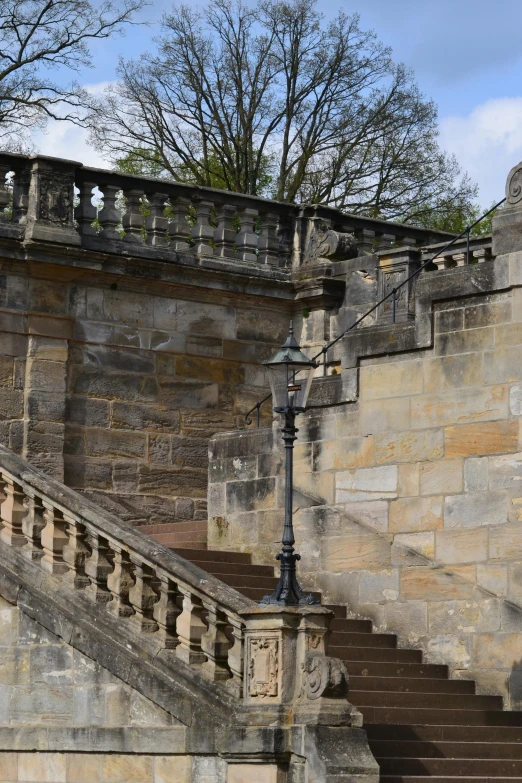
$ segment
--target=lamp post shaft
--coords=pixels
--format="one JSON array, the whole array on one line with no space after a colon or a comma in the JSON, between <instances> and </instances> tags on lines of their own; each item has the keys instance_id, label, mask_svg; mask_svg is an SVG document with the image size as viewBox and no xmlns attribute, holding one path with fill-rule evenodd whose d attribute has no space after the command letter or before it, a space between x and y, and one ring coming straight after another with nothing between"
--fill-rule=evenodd
<instances>
[{"instance_id":1,"label":"lamp post shaft","mask_svg":"<svg viewBox=\"0 0 522 783\"><path fill-rule=\"evenodd\" d=\"M278 584L274 592L264 597L260 603L265 604L290 605L312 605L320 602L310 594L305 594L297 582L296 563L300 559L300 555L295 553L294 546L295 540L293 528L293 451L297 430L295 423L296 411L290 407L279 410L284 416L283 438L285 447L285 509L284 526L282 540L282 551L276 556L280 563L280 576Z\"/></svg>"}]
</instances>

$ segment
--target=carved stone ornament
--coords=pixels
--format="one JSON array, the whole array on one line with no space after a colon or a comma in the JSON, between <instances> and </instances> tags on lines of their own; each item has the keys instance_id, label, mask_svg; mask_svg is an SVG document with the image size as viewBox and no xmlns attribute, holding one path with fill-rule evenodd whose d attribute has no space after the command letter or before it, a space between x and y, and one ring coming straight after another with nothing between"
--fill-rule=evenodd
<instances>
[{"instance_id":1,"label":"carved stone ornament","mask_svg":"<svg viewBox=\"0 0 522 783\"><path fill-rule=\"evenodd\" d=\"M318 699L322 697L345 699L348 694L348 673L344 664L340 659L308 653L303 664L303 695L312 700Z\"/></svg>"},{"instance_id":2,"label":"carved stone ornament","mask_svg":"<svg viewBox=\"0 0 522 783\"><path fill-rule=\"evenodd\" d=\"M53 224L57 224L68 225L72 224L73 216L72 179L70 174L63 174L39 172L39 193L40 193L38 218L43 221Z\"/></svg>"},{"instance_id":3,"label":"carved stone ornament","mask_svg":"<svg viewBox=\"0 0 522 783\"><path fill-rule=\"evenodd\" d=\"M279 668L278 654L279 650L279 641L275 638L251 638L249 642L248 657L248 692L251 697L277 697L279 690L278 682Z\"/></svg>"},{"instance_id":4,"label":"carved stone ornament","mask_svg":"<svg viewBox=\"0 0 522 783\"><path fill-rule=\"evenodd\" d=\"M511 170L508 176L506 187L506 193L507 203L513 205L522 201L522 161Z\"/></svg>"},{"instance_id":5,"label":"carved stone ornament","mask_svg":"<svg viewBox=\"0 0 522 783\"><path fill-rule=\"evenodd\" d=\"M358 253L357 243L353 234L337 232L330 228L325 224L317 224L312 231L310 237L307 258L308 261L315 261L319 259L336 260L344 260L357 257Z\"/></svg>"}]
</instances>

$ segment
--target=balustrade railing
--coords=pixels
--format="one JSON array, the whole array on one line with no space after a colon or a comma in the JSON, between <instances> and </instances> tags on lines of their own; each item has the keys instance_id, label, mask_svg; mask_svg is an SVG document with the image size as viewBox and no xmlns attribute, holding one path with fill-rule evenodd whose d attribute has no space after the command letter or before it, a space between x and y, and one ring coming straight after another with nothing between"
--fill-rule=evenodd
<instances>
[{"instance_id":1,"label":"balustrade railing","mask_svg":"<svg viewBox=\"0 0 522 783\"><path fill-rule=\"evenodd\" d=\"M79 591L95 604L103 605L108 613L129 624L132 629L151 636L161 648L168 649L211 681L223 684L239 698L243 694L244 620L240 613L249 611L256 604L212 576L118 520L73 491L35 470L5 447L0 446L0 487L3 497L0 507L0 545L12 548L45 571L55 575L71 590Z\"/></svg>"},{"instance_id":2,"label":"balustrade railing","mask_svg":"<svg viewBox=\"0 0 522 783\"><path fill-rule=\"evenodd\" d=\"M76 244L88 249L148 256L152 254L189 253L203 259L211 257L237 261L242 265L272 268L296 267L321 257L319 251L330 253L321 240L331 230L351 238L359 255L406 244L417 247L449 238L445 232L434 232L394 223L347 214L331 207L316 205L295 205L247 195L165 180L121 174L111 171L86 167L73 161L41 156L25 156L0 153L0 224L8 225L14 234L24 232L25 238ZM343 258L342 254L332 252L332 259Z\"/></svg>"}]
</instances>

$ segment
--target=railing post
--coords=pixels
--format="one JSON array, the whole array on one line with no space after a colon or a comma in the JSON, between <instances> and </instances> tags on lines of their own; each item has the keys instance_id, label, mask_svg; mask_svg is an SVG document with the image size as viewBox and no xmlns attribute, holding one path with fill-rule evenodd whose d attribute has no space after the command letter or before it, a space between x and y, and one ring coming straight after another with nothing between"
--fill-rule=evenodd
<instances>
[{"instance_id":1,"label":"railing post","mask_svg":"<svg viewBox=\"0 0 522 783\"><path fill-rule=\"evenodd\" d=\"M23 520L25 516L25 511L23 503L24 497L24 491L21 485L20 485L5 475L2 477L4 484L3 490L5 495L5 499L0 506L0 511L3 527L0 533L0 541L8 546L15 548L21 548L26 544L26 540L23 530Z\"/></svg>"},{"instance_id":2,"label":"railing post","mask_svg":"<svg viewBox=\"0 0 522 783\"><path fill-rule=\"evenodd\" d=\"M177 604L177 598L178 592L175 584L166 572L161 571L157 571L157 576L159 580L159 600L154 604L153 616L159 627L157 634L160 642L164 648L172 650L178 646L179 642L176 630L177 619L181 612Z\"/></svg>"},{"instance_id":3,"label":"railing post","mask_svg":"<svg viewBox=\"0 0 522 783\"><path fill-rule=\"evenodd\" d=\"M238 251L238 256L241 260L248 261L257 261L258 259L256 251L258 246L258 238L255 232L255 223L258 216L257 210L247 208L243 208L238 210L241 228L236 240Z\"/></svg>"},{"instance_id":4,"label":"railing post","mask_svg":"<svg viewBox=\"0 0 522 783\"><path fill-rule=\"evenodd\" d=\"M116 617L129 617L133 615L134 611L129 600L129 594L130 590L134 585L134 580L132 576L132 568L128 552L113 543L112 548L114 555L113 563L114 567L112 571L107 577L107 586L113 599L108 603L107 610Z\"/></svg>"},{"instance_id":5,"label":"railing post","mask_svg":"<svg viewBox=\"0 0 522 783\"><path fill-rule=\"evenodd\" d=\"M129 601L134 611L134 615L131 620L137 627L139 632L146 633L153 633L157 631L159 626L153 616L153 611L157 598L156 594L152 588L151 584L154 575L152 569L148 566L139 557L132 554L130 556L131 561L134 565L134 584L129 591Z\"/></svg>"},{"instance_id":6,"label":"railing post","mask_svg":"<svg viewBox=\"0 0 522 783\"><path fill-rule=\"evenodd\" d=\"M117 195L121 191L121 187L108 184L101 184L99 186L103 194L103 206L98 215L98 220L102 230L102 238L108 240L114 240L118 241L122 238L117 228L121 223L122 216L120 211L116 206Z\"/></svg>"},{"instance_id":7,"label":"railing post","mask_svg":"<svg viewBox=\"0 0 522 783\"><path fill-rule=\"evenodd\" d=\"M213 206L213 202L199 200L195 200L196 216L196 222L191 231L191 235L195 241L195 245L192 249L196 254L206 256L215 254L210 242L214 239L214 229L210 224L210 213Z\"/></svg>"},{"instance_id":8,"label":"railing post","mask_svg":"<svg viewBox=\"0 0 522 783\"><path fill-rule=\"evenodd\" d=\"M111 599L111 594L107 586L107 579L109 574L113 569L108 559L109 549L109 545L106 539L99 535L97 531L90 529L88 535L87 542L91 549L91 553L85 564L85 572L89 578L90 583L85 589L85 593L94 603L108 603Z\"/></svg>"},{"instance_id":9,"label":"railing post","mask_svg":"<svg viewBox=\"0 0 522 783\"><path fill-rule=\"evenodd\" d=\"M227 620L232 629L233 643L228 650L228 666L231 672L232 676L226 683L227 688L239 699L243 694L243 679L244 657L244 621L234 615L226 613Z\"/></svg>"},{"instance_id":10,"label":"railing post","mask_svg":"<svg viewBox=\"0 0 522 783\"><path fill-rule=\"evenodd\" d=\"M201 636L201 648L208 660L202 665L202 673L209 679L216 682L222 682L226 681L231 677L228 668L228 649L230 645L225 633L226 619L218 609L215 603L210 601L203 601L203 606L207 613L207 631Z\"/></svg>"},{"instance_id":11,"label":"railing post","mask_svg":"<svg viewBox=\"0 0 522 783\"><path fill-rule=\"evenodd\" d=\"M81 236L96 236L97 232L96 227L92 225L96 219L97 213L96 207L92 203L92 191L96 186L96 182L84 181L79 185L79 203L74 212L75 218L78 224L78 229Z\"/></svg>"},{"instance_id":12,"label":"railing post","mask_svg":"<svg viewBox=\"0 0 522 783\"><path fill-rule=\"evenodd\" d=\"M41 535L41 541L44 552L41 562L44 569L49 572L55 574L65 574L68 570L68 566L65 562L63 556L63 551L64 547L68 541L68 537L65 531L66 522L61 511L57 509L50 503L44 500L43 504L45 508L44 517L46 524Z\"/></svg>"},{"instance_id":13,"label":"railing post","mask_svg":"<svg viewBox=\"0 0 522 783\"><path fill-rule=\"evenodd\" d=\"M202 620L203 607L201 602L197 597L193 595L189 589L178 585L180 592L183 596L182 612L177 619L176 629L179 640L179 644L176 650L177 655L186 663L192 665L198 665L205 662L206 657L201 648L201 639L206 630L206 627Z\"/></svg>"},{"instance_id":14,"label":"railing post","mask_svg":"<svg viewBox=\"0 0 522 783\"><path fill-rule=\"evenodd\" d=\"M191 229L187 219L188 210L190 206L190 200L185 198L179 197L173 201L169 210L171 215L169 219L169 235L171 239L170 249L177 251L186 251L190 249L189 240L191 233Z\"/></svg>"},{"instance_id":15,"label":"railing post","mask_svg":"<svg viewBox=\"0 0 522 783\"><path fill-rule=\"evenodd\" d=\"M236 231L233 225L233 220L236 213L236 207L228 204L222 204L217 208L218 225L214 232L215 252L216 256L233 258L235 255Z\"/></svg>"},{"instance_id":16,"label":"railing post","mask_svg":"<svg viewBox=\"0 0 522 783\"><path fill-rule=\"evenodd\" d=\"M73 589L82 589L88 586L90 582L89 578L85 572L85 562L89 554L89 550L86 545L87 533L85 525L78 522L74 517L63 514L67 524L66 531L68 539L63 548L62 557L69 569L63 578Z\"/></svg>"},{"instance_id":17,"label":"railing post","mask_svg":"<svg viewBox=\"0 0 522 783\"><path fill-rule=\"evenodd\" d=\"M44 553L41 541L41 534L46 525L46 521L44 518L44 507L41 498L36 495L33 490L27 489L23 502L26 513L22 520L22 529L26 539L26 542L22 548L22 554L32 561L38 561L43 557Z\"/></svg>"},{"instance_id":18,"label":"railing post","mask_svg":"<svg viewBox=\"0 0 522 783\"><path fill-rule=\"evenodd\" d=\"M259 250L258 261L262 264L277 266L279 258L278 256L279 242L277 234L278 222L278 217L275 213L265 212L260 214L261 220L261 235L258 239L258 246Z\"/></svg>"},{"instance_id":19,"label":"railing post","mask_svg":"<svg viewBox=\"0 0 522 783\"><path fill-rule=\"evenodd\" d=\"M122 221L122 225L125 232L124 241L128 243L138 243L142 244L145 242L144 231L144 226L145 220L142 211L142 201L144 194L143 189L125 189L123 192L126 203L126 211L123 216Z\"/></svg>"},{"instance_id":20,"label":"railing post","mask_svg":"<svg viewBox=\"0 0 522 783\"><path fill-rule=\"evenodd\" d=\"M147 233L147 244L152 246L161 247L168 246L169 242L167 237L169 220L165 215L165 207L168 197L165 193L155 192L149 195L150 215L147 217L145 225Z\"/></svg>"},{"instance_id":21,"label":"railing post","mask_svg":"<svg viewBox=\"0 0 522 783\"><path fill-rule=\"evenodd\" d=\"M76 171L82 164L71 161L38 157L32 161L25 239L73 245L80 245L81 238L74 224L74 183Z\"/></svg>"}]
</instances>

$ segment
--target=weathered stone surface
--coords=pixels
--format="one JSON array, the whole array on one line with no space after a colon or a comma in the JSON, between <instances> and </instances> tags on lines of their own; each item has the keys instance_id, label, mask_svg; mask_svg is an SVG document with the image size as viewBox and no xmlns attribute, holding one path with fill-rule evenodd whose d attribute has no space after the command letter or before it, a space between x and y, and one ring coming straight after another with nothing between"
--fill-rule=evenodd
<instances>
[{"instance_id":1,"label":"weathered stone surface","mask_svg":"<svg viewBox=\"0 0 522 783\"><path fill-rule=\"evenodd\" d=\"M376 468L370 468L344 472L336 473L336 502L348 502L369 501L397 497L397 490L398 474L396 466L384 466Z\"/></svg>"},{"instance_id":2,"label":"weathered stone surface","mask_svg":"<svg viewBox=\"0 0 522 783\"><path fill-rule=\"evenodd\" d=\"M442 528L443 499L441 495L440 496L424 497L401 498L390 502L390 513L389 526L390 532L410 532L434 530Z\"/></svg>"},{"instance_id":3,"label":"weathered stone surface","mask_svg":"<svg viewBox=\"0 0 522 783\"><path fill-rule=\"evenodd\" d=\"M451 573L441 569L436 570L429 567L405 569L401 574L401 595L404 600L427 600L431 601L446 600L471 600L473 596L474 584L474 566L464 566L452 569Z\"/></svg>"},{"instance_id":4,"label":"weathered stone surface","mask_svg":"<svg viewBox=\"0 0 522 783\"><path fill-rule=\"evenodd\" d=\"M488 327L468 329L452 332L446 332L439 335L435 342L435 350L437 354L445 356L447 355L477 352L484 350L493 349L495 342L495 331L493 327Z\"/></svg>"},{"instance_id":5,"label":"weathered stone surface","mask_svg":"<svg viewBox=\"0 0 522 783\"><path fill-rule=\"evenodd\" d=\"M422 363L414 361L396 362L389 364L375 365L361 368L360 375L360 399L371 400L419 394L423 392L423 376Z\"/></svg>"},{"instance_id":6,"label":"weathered stone surface","mask_svg":"<svg viewBox=\"0 0 522 783\"><path fill-rule=\"evenodd\" d=\"M488 558L488 530L484 528L468 528L470 529L438 530L435 535L435 555L438 562L444 564L459 564L485 562Z\"/></svg>"},{"instance_id":7,"label":"weathered stone surface","mask_svg":"<svg viewBox=\"0 0 522 783\"><path fill-rule=\"evenodd\" d=\"M87 428L85 432L85 452L87 456L100 457L137 457L135 458L144 457L146 446L146 437L142 433L99 429L97 428Z\"/></svg>"},{"instance_id":8,"label":"weathered stone surface","mask_svg":"<svg viewBox=\"0 0 522 783\"><path fill-rule=\"evenodd\" d=\"M512 452L518 451L518 421L505 421L480 424L468 424L445 428L444 434L446 453L446 457L460 457L472 455L479 455Z\"/></svg>"},{"instance_id":9,"label":"weathered stone surface","mask_svg":"<svg viewBox=\"0 0 522 783\"><path fill-rule=\"evenodd\" d=\"M429 426L442 426L480 421L488 421L507 418L508 412L508 386L494 386L482 389L455 390L441 394L423 395L411 400L411 425L413 429L423 429Z\"/></svg>"},{"instance_id":10,"label":"weathered stone surface","mask_svg":"<svg viewBox=\"0 0 522 783\"><path fill-rule=\"evenodd\" d=\"M386 433L375 437L375 460L377 464L384 464L404 462L414 462L439 459L444 455L443 431L439 429L428 429L416 432Z\"/></svg>"},{"instance_id":11,"label":"weathered stone surface","mask_svg":"<svg viewBox=\"0 0 522 783\"><path fill-rule=\"evenodd\" d=\"M365 400L361 401L360 410L360 421L361 431L363 435L367 435L391 431L407 430L410 426L410 399L400 397L387 400Z\"/></svg>"},{"instance_id":12,"label":"weathered stone surface","mask_svg":"<svg viewBox=\"0 0 522 783\"><path fill-rule=\"evenodd\" d=\"M388 532L388 503L380 500L363 502L344 503L343 508L346 515L355 519L361 525L383 533Z\"/></svg>"},{"instance_id":13,"label":"weathered stone surface","mask_svg":"<svg viewBox=\"0 0 522 783\"><path fill-rule=\"evenodd\" d=\"M451 460L447 459L433 462L422 463L420 466L420 495L445 494L453 494L462 492L463 488L463 467L462 460Z\"/></svg>"},{"instance_id":14,"label":"weathered stone surface","mask_svg":"<svg viewBox=\"0 0 522 783\"><path fill-rule=\"evenodd\" d=\"M425 381L424 386L424 392L438 392L448 389L452 389L461 387L480 386L482 382L482 354L464 354L433 359L425 361L424 374ZM502 383L504 379L496 377L488 382L488 384Z\"/></svg>"},{"instance_id":15,"label":"weathered stone surface","mask_svg":"<svg viewBox=\"0 0 522 783\"><path fill-rule=\"evenodd\" d=\"M374 442L371 436L360 438L347 438L331 441L317 441L313 447L313 463L315 471L338 470L374 465Z\"/></svg>"},{"instance_id":16,"label":"weathered stone surface","mask_svg":"<svg viewBox=\"0 0 522 783\"><path fill-rule=\"evenodd\" d=\"M488 457L467 458L464 462L464 488L466 492L474 492L487 490L488 486Z\"/></svg>"},{"instance_id":17,"label":"weathered stone surface","mask_svg":"<svg viewBox=\"0 0 522 783\"><path fill-rule=\"evenodd\" d=\"M387 540L376 535L372 536L366 535L325 539L322 543L324 565L327 570L334 572L364 568L386 568L390 563L390 544Z\"/></svg>"},{"instance_id":18,"label":"weathered stone surface","mask_svg":"<svg viewBox=\"0 0 522 783\"><path fill-rule=\"evenodd\" d=\"M448 496L445 501L444 516L444 527L449 528L475 528L483 525L488 526L504 525L507 521L507 496L501 492L484 492L470 495L464 495Z\"/></svg>"}]
</instances>

